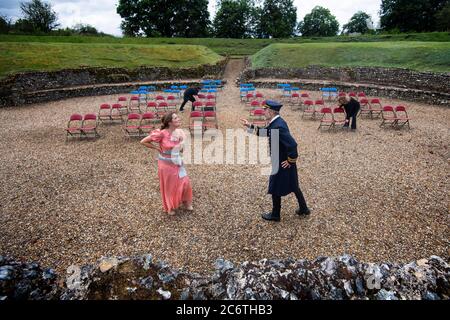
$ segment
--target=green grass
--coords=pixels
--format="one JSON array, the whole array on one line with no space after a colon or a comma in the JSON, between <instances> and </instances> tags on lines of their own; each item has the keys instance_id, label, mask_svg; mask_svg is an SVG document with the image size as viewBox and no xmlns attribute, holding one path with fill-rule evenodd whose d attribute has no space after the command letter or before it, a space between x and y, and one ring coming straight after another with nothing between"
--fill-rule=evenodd
<instances>
[{"instance_id":1,"label":"green grass","mask_svg":"<svg viewBox=\"0 0 450 320\"><path fill-rule=\"evenodd\" d=\"M386 67L392 67L405 68L422 71L445 72L450 72L450 42L372 42L368 43L316 43L294 44L275 44L268 46L251 57L253 68L270 67L305 67L309 65L317 65L333 67L353 66Z\"/></svg>"},{"instance_id":2,"label":"green grass","mask_svg":"<svg viewBox=\"0 0 450 320\"><path fill-rule=\"evenodd\" d=\"M68 43L98 43L121 44L153 45L166 44L204 45L220 55L243 56L254 54L263 48L274 43L311 43L334 42L369 42L392 41L422 41L445 42L450 42L450 33L446 32L434 32L432 33L394 34L378 35L365 35L353 37L348 36L322 37L303 38L303 37L284 39L233 39L211 38L130 38L79 36L37 36L15 35L0 35L0 42L23 42Z\"/></svg>"},{"instance_id":3,"label":"green grass","mask_svg":"<svg viewBox=\"0 0 450 320\"><path fill-rule=\"evenodd\" d=\"M204 46L184 45L137 45L114 43L79 43L7 42L0 42L0 78L11 73L24 71L55 70L82 67L123 67L131 69L142 66L189 67L205 64L213 64L224 58Z\"/></svg>"}]
</instances>

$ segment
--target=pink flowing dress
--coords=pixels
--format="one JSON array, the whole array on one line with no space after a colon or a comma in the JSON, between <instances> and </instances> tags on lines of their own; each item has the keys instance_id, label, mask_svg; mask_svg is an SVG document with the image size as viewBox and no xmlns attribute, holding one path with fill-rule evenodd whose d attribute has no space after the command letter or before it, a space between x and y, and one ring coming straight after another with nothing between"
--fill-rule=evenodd
<instances>
[{"instance_id":1,"label":"pink flowing dress","mask_svg":"<svg viewBox=\"0 0 450 320\"><path fill-rule=\"evenodd\" d=\"M175 161L170 160L177 157L182 142L182 138L171 135L168 130L160 130L158 129L151 132L150 136L151 142L158 142L162 150L158 159L158 174L160 182L160 189L164 210L168 212L178 208L182 202L192 202L192 189L190 179L185 172L184 167Z\"/></svg>"}]
</instances>

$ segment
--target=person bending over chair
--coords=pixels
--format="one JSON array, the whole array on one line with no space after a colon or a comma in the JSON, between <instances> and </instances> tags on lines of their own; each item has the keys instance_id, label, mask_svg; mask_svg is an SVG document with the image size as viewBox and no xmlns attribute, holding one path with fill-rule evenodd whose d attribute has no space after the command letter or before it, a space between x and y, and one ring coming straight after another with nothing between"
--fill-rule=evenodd
<instances>
[{"instance_id":1,"label":"person bending over chair","mask_svg":"<svg viewBox=\"0 0 450 320\"><path fill-rule=\"evenodd\" d=\"M180 112L182 112L184 111L184 107L187 102L190 101L192 102L192 111L194 111L194 108L193 103L197 100L193 97L196 95L198 95L198 94L201 89L201 87L192 87L190 88L189 88L184 91L183 102L180 107Z\"/></svg>"},{"instance_id":2,"label":"person bending over chair","mask_svg":"<svg viewBox=\"0 0 450 320\"><path fill-rule=\"evenodd\" d=\"M360 104L357 100L352 97L353 98L348 98L344 96L342 96L338 98L338 102L341 107L343 107L346 113L346 122L343 126L347 128L349 127L350 118L352 118L351 124L351 128L352 130L356 130L356 119L358 112L360 109Z\"/></svg>"}]
</instances>

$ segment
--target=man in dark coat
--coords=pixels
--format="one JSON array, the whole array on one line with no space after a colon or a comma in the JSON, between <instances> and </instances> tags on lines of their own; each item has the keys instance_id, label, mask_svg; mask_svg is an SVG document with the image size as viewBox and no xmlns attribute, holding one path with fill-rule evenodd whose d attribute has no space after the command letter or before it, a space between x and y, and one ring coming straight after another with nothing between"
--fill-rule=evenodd
<instances>
[{"instance_id":1,"label":"man in dark coat","mask_svg":"<svg viewBox=\"0 0 450 320\"><path fill-rule=\"evenodd\" d=\"M193 105L193 103L197 100L195 100L194 96L198 94L201 89L201 87L193 87L186 89L184 92L184 97L183 102L180 107L180 112L183 112L185 104L189 101L191 101ZM192 104L192 112L193 110L194 112L194 108Z\"/></svg>"},{"instance_id":2,"label":"man in dark coat","mask_svg":"<svg viewBox=\"0 0 450 320\"><path fill-rule=\"evenodd\" d=\"M351 127L352 130L356 130L356 119L358 112L360 109L360 104L356 99L352 98L348 99L348 98L343 96L338 98L338 102L340 106L344 107L344 109L346 113L346 122L344 125L344 127L348 128L349 124L350 118L352 118Z\"/></svg>"},{"instance_id":3,"label":"man in dark coat","mask_svg":"<svg viewBox=\"0 0 450 320\"><path fill-rule=\"evenodd\" d=\"M293 192L298 200L299 207L295 212L301 216L311 214L299 186L296 162L298 157L297 148L297 143L291 135L286 122L280 117L279 112L282 105L275 101L267 100L265 107L265 114L269 124L262 129L251 124L245 119L241 119L243 125L249 129L247 130L261 136L268 136L272 160L272 168L275 169L269 179L268 193L272 195L273 208L271 212L262 214L262 218L266 220L280 221L281 201L281 197L285 196ZM278 160L273 153L277 148L274 144L278 145ZM274 163L274 158L276 159L277 163ZM275 138L278 134L278 139Z\"/></svg>"}]
</instances>

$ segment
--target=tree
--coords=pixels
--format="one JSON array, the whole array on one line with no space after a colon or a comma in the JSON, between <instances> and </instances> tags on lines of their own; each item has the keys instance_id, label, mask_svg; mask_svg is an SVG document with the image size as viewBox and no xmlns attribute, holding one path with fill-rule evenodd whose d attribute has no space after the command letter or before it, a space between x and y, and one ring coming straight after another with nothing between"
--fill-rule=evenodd
<instances>
[{"instance_id":1,"label":"tree","mask_svg":"<svg viewBox=\"0 0 450 320\"><path fill-rule=\"evenodd\" d=\"M435 17L436 19L436 30L439 31L450 31L450 2L448 2L443 8L443 9L438 12L437 13Z\"/></svg>"},{"instance_id":2,"label":"tree","mask_svg":"<svg viewBox=\"0 0 450 320\"><path fill-rule=\"evenodd\" d=\"M219 7L214 20L213 24L216 37L225 38L248 38L251 33L251 27L250 23L252 16L252 3L248 0L223 0L218 3Z\"/></svg>"},{"instance_id":3,"label":"tree","mask_svg":"<svg viewBox=\"0 0 450 320\"><path fill-rule=\"evenodd\" d=\"M294 35L297 17L296 8L293 3L293 0L264 0L262 8L260 12L260 25L259 25L261 37L266 38L272 37L275 38L283 38L290 37Z\"/></svg>"},{"instance_id":4,"label":"tree","mask_svg":"<svg viewBox=\"0 0 450 320\"><path fill-rule=\"evenodd\" d=\"M99 34L98 30L94 27L88 24L84 24L78 23L80 24L76 24L73 28L73 31L78 34L83 35L99 35Z\"/></svg>"},{"instance_id":5,"label":"tree","mask_svg":"<svg viewBox=\"0 0 450 320\"><path fill-rule=\"evenodd\" d=\"M119 0L119 4L117 8L117 12L123 19L121 26L122 30L126 36L138 36L143 34L149 37L163 36L164 37L203 37L208 35L209 19L208 4L208 0L176 0L172 1L158 0Z\"/></svg>"},{"instance_id":6,"label":"tree","mask_svg":"<svg viewBox=\"0 0 450 320\"><path fill-rule=\"evenodd\" d=\"M421 32L434 31L438 30L436 16L449 2L449 0L382 0L380 11L380 25L383 30L398 30L401 32Z\"/></svg>"},{"instance_id":7,"label":"tree","mask_svg":"<svg viewBox=\"0 0 450 320\"><path fill-rule=\"evenodd\" d=\"M302 36L334 36L338 34L339 28L339 24L335 16L331 14L330 10L320 6L316 6L316 7L312 9L311 13L305 15L304 20L300 22L298 28Z\"/></svg>"},{"instance_id":8,"label":"tree","mask_svg":"<svg viewBox=\"0 0 450 320\"><path fill-rule=\"evenodd\" d=\"M0 14L0 34L6 34L10 31L11 27L11 21L5 16L1 16Z\"/></svg>"},{"instance_id":9,"label":"tree","mask_svg":"<svg viewBox=\"0 0 450 320\"><path fill-rule=\"evenodd\" d=\"M24 16L24 20L28 22L21 22L21 25L30 25L33 27L34 31L49 32L59 26L57 22L57 15L52 9L51 5L40 0L33 0L30 2L21 2L20 7Z\"/></svg>"},{"instance_id":10,"label":"tree","mask_svg":"<svg viewBox=\"0 0 450 320\"><path fill-rule=\"evenodd\" d=\"M373 23L371 17L367 13L360 11L359 11L353 15L348 23L343 26L343 33L359 33L363 34L367 33L370 29L368 24L372 25Z\"/></svg>"}]
</instances>

